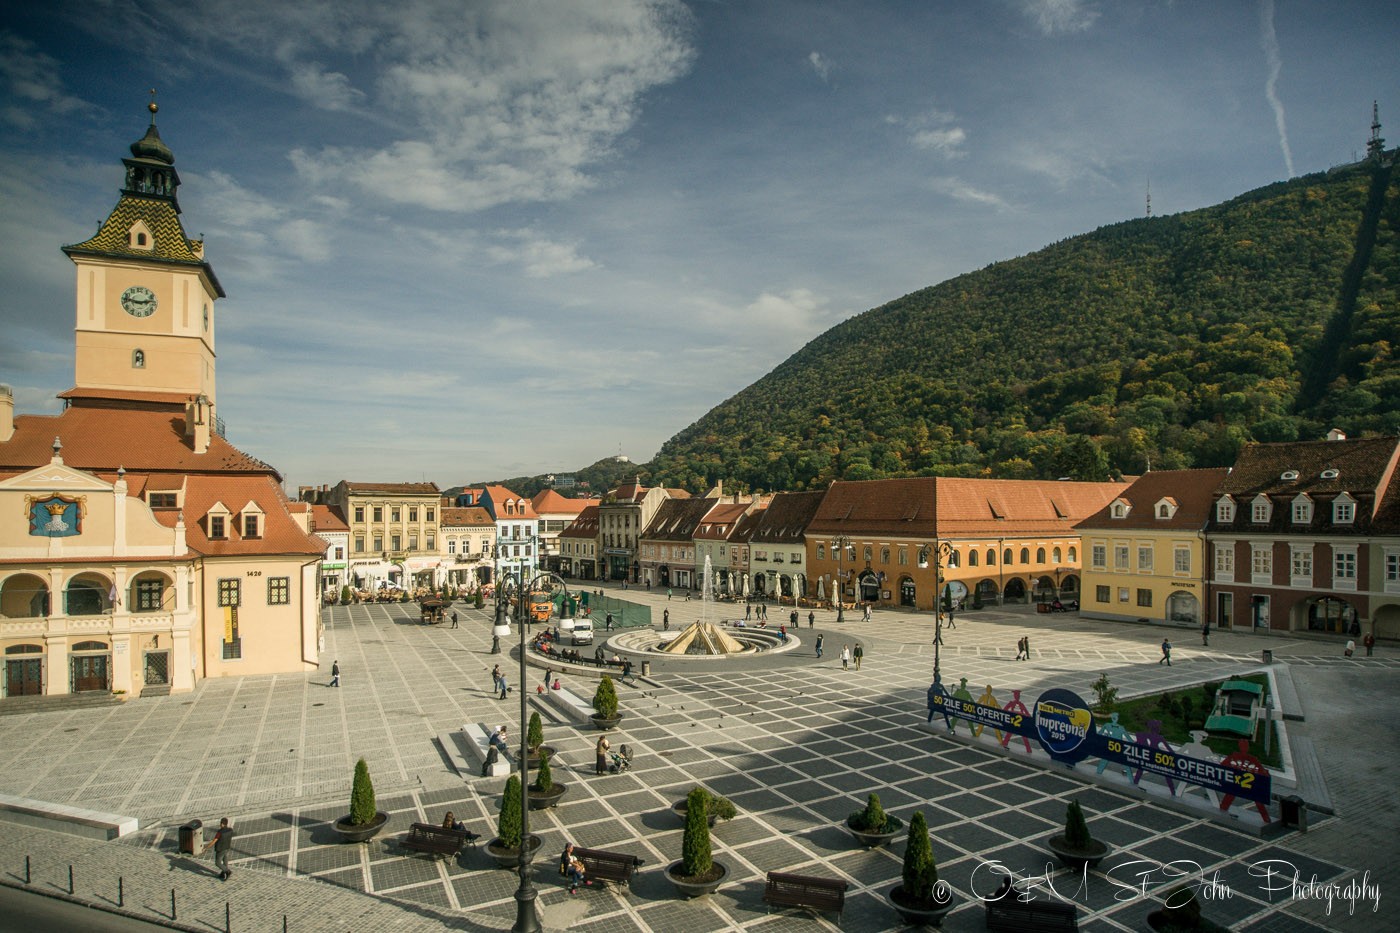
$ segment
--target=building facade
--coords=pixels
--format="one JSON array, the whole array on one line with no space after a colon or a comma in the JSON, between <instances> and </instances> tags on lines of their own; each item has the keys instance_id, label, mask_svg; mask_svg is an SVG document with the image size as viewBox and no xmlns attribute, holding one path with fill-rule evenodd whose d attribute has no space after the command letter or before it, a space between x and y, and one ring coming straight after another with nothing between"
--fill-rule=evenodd
<instances>
[{"instance_id":1,"label":"building facade","mask_svg":"<svg viewBox=\"0 0 1400 933\"><path fill-rule=\"evenodd\" d=\"M441 493L434 483L374 483L343 480L325 494L325 502L346 517L351 545L349 574L351 585L361 590L373 591L386 587L409 589L420 586L431 587L441 582L439 546L440 505Z\"/></svg>"},{"instance_id":2,"label":"building facade","mask_svg":"<svg viewBox=\"0 0 1400 933\"><path fill-rule=\"evenodd\" d=\"M444 504L449 500L444 499L441 509L440 525L442 558L447 567L446 582L471 591L491 583L494 578L494 557L496 545L496 524L487 511L479 506L457 507Z\"/></svg>"}]
</instances>

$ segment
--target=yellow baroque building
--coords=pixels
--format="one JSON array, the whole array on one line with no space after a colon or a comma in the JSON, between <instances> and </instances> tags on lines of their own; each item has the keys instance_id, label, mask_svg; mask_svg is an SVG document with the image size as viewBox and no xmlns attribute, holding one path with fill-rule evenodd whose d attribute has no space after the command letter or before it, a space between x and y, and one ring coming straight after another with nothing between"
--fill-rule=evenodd
<instances>
[{"instance_id":1,"label":"yellow baroque building","mask_svg":"<svg viewBox=\"0 0 1400 933\"><path fill-rule=\"evenodd\" d=\"M215 384L215 302L225 295L198 241L187 238L180 220L174 158L155 129L155 105L146 135L132 146L118 203L92 239L63 248L76 265L75 387L61 394L66 409L56 416L16 415L11 390L0 385L0 649L4 655L3 697L104 693L135 694L190 690L202 678L317 669L320 635L317 575L323 544L310 533L309 510L294 508L273 468L227 443L217 414Z\"/></svg>"}]
</instances>

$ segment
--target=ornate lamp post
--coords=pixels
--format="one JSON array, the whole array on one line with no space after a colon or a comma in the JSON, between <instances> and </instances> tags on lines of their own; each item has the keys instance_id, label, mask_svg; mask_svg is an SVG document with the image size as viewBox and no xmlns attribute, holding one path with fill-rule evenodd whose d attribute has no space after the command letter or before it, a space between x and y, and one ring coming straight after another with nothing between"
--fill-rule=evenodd
<instances>
[{"instance_id":1,"label":"ornate lamp post","mask_svg":"<svg viewBox=\"0 0 1400 933\"><path fill-rule=\"evenodd\" d=\"M840 533L831 543L832 550L836 552L836 558L838 566L836 577L837 623L844 623L844 587L848 573L843 569L844 558L847 550L852 546L849 537Z\"/></svg>"},{"instance_id":2,"label":"ornate lamp post","mask_svg":"<svg viewBox=\"0 0 1400 933\"><path fill-rule=\"evenodd\" d=\"M563 589L566 601L569 597L568 588L562 579L552 572L544 572L536 575L527 584L522 582L517 591L517 622L520 636L519 651L520 734L521 740L519 756L521 807L522 824L519 869L520 882L515 897L517 904L517 917L511 933L542 933L542 926L536 910L537 893L532 883L531 872L532 853L529 845L528 750L527 663L526 622L530 617L530 600L537 584L543 580L551 580Z\"/></svg>"},{"instance_id":3,"label":"ornate lamp post","mask_svg":"<svg viewBox=\"0 0 1400 933\"><path fill-rule=\"evenodd\" d=\"M945 583L942 571L945 561L949 559L955 550L951 542L935 540L932 544L923 546L920 550L918 563L921 568L927 568L930 556L934 563L934 576L936 584L934 605L935 609L935 637L934 642L935 652L934 681L941 684L940 648L942 643L941 632Z\"/></svg>"}]
</instances>

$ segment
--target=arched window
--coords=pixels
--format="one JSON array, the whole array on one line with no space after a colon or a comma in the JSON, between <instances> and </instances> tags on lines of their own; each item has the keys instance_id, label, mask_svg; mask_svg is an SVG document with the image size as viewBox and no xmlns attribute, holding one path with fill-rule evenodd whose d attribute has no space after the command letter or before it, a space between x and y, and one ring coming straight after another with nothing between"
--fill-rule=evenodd
<instances>
[{"instance_id":1,"label":"arched window","mask_svg":"<svg viewBox=\"0 0 1400 933\"><path fill-rule=\"evenodd\" d=\"M960 566L960 553L956 550L949 550L947 565L950 568L956 568Z\"/></svg>"},{"instance_id":2,"label":"arched window","mask_svg":"<svg viewBox=\"0 0 1400 933\"><path fill-rule=\"evenodd\" d=\"M1004 551L1002 561L1003 565L1010 565L1013 561L1013 550L1007 547Z\"/></svg>"},{"instance_id":3,"label":"arched window","mask_svg":"<svg viewBox=\"0 0 1400 933\"><path fill-rule=\"evenodd\" d=\"M43 653L44 649L41 645L31 644L20 644L6 647L4 653L8 655L15 654L20 654Z\"/></svg>"},{"instance_id":4,"label":"arched window","mask_svg":"<svg viewBox=\"0 0 1400 933\"><path fill-rule=\"evenodd\" d=\"M976 549L970 549L968 556L969 567L976 567L979 563L979 555Z\"/></svg>"},{"instance_id":5,"label":"arched window","mask_svg":"<svg viewBox=\"0 0 1400 933\"><path fill-rule=\"evenodd\" d=\"M145 367L145 355L142 349L137 348L132 351L132 367L135 368L140 369Z\"/></svg>"},{"instance_id":6,"label":"arched window","mask_svg":"<svg viewBox=\"0 0 1400 933\"><path fill-rule=\"evenodd\" d=\"M1055 564L1060 564L1062 561L1062 551L1058 546L1052 549L1052 559Z\"/></svg>"},{"instance_id":7,"label":"arched window","mask_svg":"<svg viewBox=\"0 0 1400 933\"><path fill-rule=\"evenodd\" d=\"M1068 550L1068 561L1072 563L1077 561L1077 550L1074 546L1070 546Z\"/></svg>"},{"instance_id":8,"label":"arched window","mask_svg":"<svg viewBox=\"0 0 1400 933\"><path fill-rule=\"evenodd\" d=\"M890 548L884 545L881 549L881 563L887 565L890 561Z\"/></svg>"},{"instance_id":9,"label":"arched window","mask_svg":"<svg viewBox=\"0 0 1400 933\"><path fill-rule=\"evenodd\" d=\"M863 548L863 558L866 563L872 562L872 546L866 544Z\"/></svg>"},{"instance_id":10,"label":"arched window","mask_svg":"<svg viewBox=\"0 0 1400 933\"><path fill-rule=\"evenodd\" d=\"M1020 553L1020 561L1023 565L1030 563L1030 553L1029 548L1023 547Z\"/></svg>"},{"instance_id":11,"label":"arched window","mask_svg":"<svg viewBox=\"0 0 1400 933\"><path fill-rule=\"evenodd\" d=\"M1041 547L1036 550L1036 561L1039 565L1045 563L1046 557L1046 553L1045 548Z\"/></svg>"},{"instance_id":12,"label":"arched window","mask_svg":"<svg viewBox=\"0 0 1400 933\"><path fill-rule=\"evenodd\" d=\"M110 649L107 643L96 641L84 641L76 644L70 649L74 652L95 651L106 651Z\"/></svg>"},{"instance_id":13,"label":"arched window","mask_svg":"<svg viewBox=\"0 0 1400 933\"><path fill-rule=\"evenodd\" d=\"M986 552L986 566L996 566L996 554L995 549L988 548Z\"/></svg>"}]
</instances>

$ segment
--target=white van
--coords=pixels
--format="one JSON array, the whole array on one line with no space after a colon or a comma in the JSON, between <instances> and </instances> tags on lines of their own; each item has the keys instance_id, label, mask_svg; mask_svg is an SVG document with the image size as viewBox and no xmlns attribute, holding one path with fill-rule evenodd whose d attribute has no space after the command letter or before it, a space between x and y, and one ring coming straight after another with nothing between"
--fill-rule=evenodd
<instances>
[{"instance_id":1,"label":"white van","mask_svg":"<svg viewBox=\"0 0 1400 933\"><path fill-rule=\"evenodd\" d=\"M572 644L576 646L583 645L588 645L593 643L593 628L591 620L587 618L575 618L572 634Z\"/></svg>"}]
</instances>

